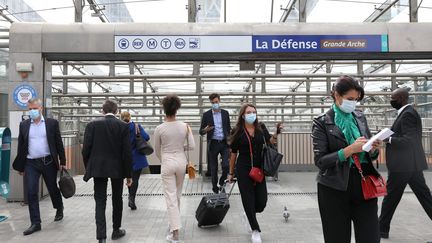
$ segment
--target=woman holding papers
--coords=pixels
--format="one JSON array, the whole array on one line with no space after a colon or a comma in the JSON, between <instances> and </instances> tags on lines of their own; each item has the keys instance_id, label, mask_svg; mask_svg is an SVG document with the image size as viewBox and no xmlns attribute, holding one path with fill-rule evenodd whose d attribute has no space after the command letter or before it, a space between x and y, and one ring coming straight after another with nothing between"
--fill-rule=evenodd
<instances>
[{"instance_id":1,"label":"woman holding papers","mask_svg":"<svg viewBox=\"0 0 432 243\"><path fill-rule=\"evenodd\" d=\"M312 133L315 165L320 169L317 177L318 187L318 201L325 243L346 243L351 241L351 221L354 225L356 243L376 243L380 242L377 212L377 199L364 200L361 184L361 175L355 165L354 157L361 165L364 175L378 174L372 163L378 156L378 148L381 142L377 141L373 143L370 152L363 152L362 147L371 136L366 119L362 112L355 109L357 103L364 98L364 90L355 79L348 76L340 76L333 86L331 95L334 101L332 107L324 114L314 119Z\"/></svg>"}]
</instances>

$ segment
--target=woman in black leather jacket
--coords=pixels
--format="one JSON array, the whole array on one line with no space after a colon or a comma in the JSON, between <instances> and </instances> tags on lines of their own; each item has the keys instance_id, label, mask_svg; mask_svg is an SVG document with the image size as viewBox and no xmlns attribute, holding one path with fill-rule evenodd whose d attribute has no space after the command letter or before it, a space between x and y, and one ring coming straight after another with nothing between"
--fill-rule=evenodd
<instances>
[{"instance_id":1,"label":"woman in black leather jacket","mask_svg":"<svg viewBox=\"0 0 432 243\"><path fill-rule=\"evenodd\" d=\"M356 154L359 158L364 175L378 174L371 161L377 159L379 142L374 143L371 152L363 152L362 147L371 136L366 119L362 112L355 109L356 103L362 100L364 96L364 90L357 81L348 76L341 76L333 86L332 91L333 105L326 113L314 119L312 133L315 165L320 169L317 177L318 187L318 200L325 243L349 243L351 239L351 220L354 224L356 243L376 243L380 241L377 211L377 199L364 200L361 185L361 177L358 170L355 166L352 155Z\"/></svg>"}]
</instances>

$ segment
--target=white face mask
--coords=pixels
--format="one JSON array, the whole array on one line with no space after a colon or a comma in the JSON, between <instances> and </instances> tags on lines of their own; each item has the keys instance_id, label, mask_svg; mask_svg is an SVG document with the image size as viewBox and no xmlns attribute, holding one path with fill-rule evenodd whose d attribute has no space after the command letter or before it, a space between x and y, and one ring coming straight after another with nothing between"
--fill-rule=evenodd
<instances>
[{"instance_id":1,"label":"white face mask","mask_svg":"<svg viewBox=\"0 0 432 243\"><path fill-rule=\"evenodd\" d=\"M353 101L349 100L343 99L342 103L339 108L344 112L346 113L350 113L354 112L354 111L356 107L357 101L355 100L351 100Z\"/></svg>"}]
</instances>

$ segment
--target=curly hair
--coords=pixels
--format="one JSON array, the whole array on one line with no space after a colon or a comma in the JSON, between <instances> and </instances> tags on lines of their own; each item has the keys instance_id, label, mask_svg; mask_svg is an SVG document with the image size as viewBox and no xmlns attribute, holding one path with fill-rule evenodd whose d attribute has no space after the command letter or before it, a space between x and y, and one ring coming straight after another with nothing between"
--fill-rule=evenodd
<instances>
[{"instance_id":1,"label":"curly hair","mask_svg":"<svg viewBox=\"0 0 432 243\"><path fill-rule=\"evenodd\" d=\"M171 116L176 115L177 111L181 106L181 102L179 97L178 96L173 94L174 95L169 95L165 97L164 98L162 101L162 105L166 116Z\"/></svg>"}]
</instances>

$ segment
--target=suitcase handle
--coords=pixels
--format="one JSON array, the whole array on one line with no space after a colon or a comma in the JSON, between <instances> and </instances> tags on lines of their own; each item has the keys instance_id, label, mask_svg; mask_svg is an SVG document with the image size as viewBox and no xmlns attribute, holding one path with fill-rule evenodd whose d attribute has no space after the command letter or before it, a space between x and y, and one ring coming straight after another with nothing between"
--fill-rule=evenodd
<instances>
[{"instance_id":1,"label":"suitcase handle","mask_svg":"<svg viewBox=\"0 0 432 243\"><path fill-rule=\"evenodd\" d=\"M228 194L227 198L229 199L236 183L237 182L237 178L233 178L233 185L232 185L229 193ZM224 182L223 186L222 186L225 190L225 188L229 181L226 179Z\"/></svg>"}]
</instances>

